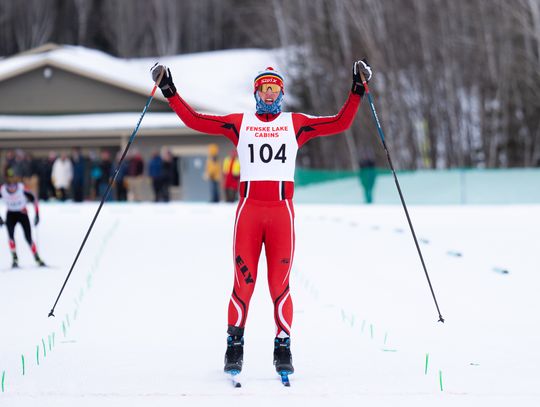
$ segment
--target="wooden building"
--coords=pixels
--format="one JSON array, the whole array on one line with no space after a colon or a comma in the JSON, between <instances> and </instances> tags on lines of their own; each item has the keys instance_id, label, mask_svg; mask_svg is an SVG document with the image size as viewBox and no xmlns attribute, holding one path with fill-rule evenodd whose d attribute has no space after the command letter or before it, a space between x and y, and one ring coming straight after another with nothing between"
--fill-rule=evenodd
<instances>
[{"instance_id":1,"label":"wooden building","mask_svg":"<svg viewBox=\"0 0 540 407\"><path fill-rule=\"evenodd\" d=\"M46 157L50 151L69 153L74 146L81 147L84 154L98 154L106 148L113 156L125 147L138 121L153 85L149 71L155 60L150 58L125 60L113 57L102 52L81 47L48 44L41 47L0 60L0 166L4 164L7 150L22 149L36 157ZM160 62L170 67L177 86L184 98L198 111L215 114L254 110L252 81L257 72L276 60L271 51L255 50L233 50L162 58ZM147 163L153 152L166 148L172 152L180 170L176 196L188 200L206 200L207 188L202 176L209 143L217 143L222 157L228 153L233 146L226 138L200 134L186 127L169 107L166 101L158 90L142 122L131 149L139 151Z\"/></svg>"}]
</instances>

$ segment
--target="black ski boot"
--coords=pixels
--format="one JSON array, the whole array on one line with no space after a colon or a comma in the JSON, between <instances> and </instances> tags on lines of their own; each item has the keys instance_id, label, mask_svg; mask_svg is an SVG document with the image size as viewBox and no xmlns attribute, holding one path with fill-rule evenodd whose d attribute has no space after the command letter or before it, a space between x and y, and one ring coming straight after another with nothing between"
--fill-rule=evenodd
<instances>
[{"instance_id":1,"label":"black ski boot","mask_svg":"<svg viewBox=\"0 0 540 407\"><path fill-rule=\"evenodd\" d=\"M17 254L16 253L12 253L12 268L17 268L19 267Z\"/></svg>"},{"instance_id":2,"label":"black ski boot","mask_svg":"<svg viewBox=\"0 0 540 407\"><path fill-rule=\"evenodd\" d=\"M225 356L225 362L224 371L233 375L241 373L243 362L243 350L244 340L243 336L235 335L229 335L227 339L227 348Z\"/></svg>"},{"instance_id":3,"label":"black ski boot","mask_svg":"<svg viewBox=\"0 0 540 407\"><path fill-rule=\"evenodd\" d=\"M43 261L38 254L39 253L35 253L34 256L35 260L39 267L45 267L46 265Z\"/></svg>"},{"instance_id":4,"label":"black ski boot","mask_svg":"<svg viewBox=\"0 0 540 407\"><path fill-rule=\"evenodd\" d=\"M290 349L290 338L280 338L276 337L274 343L274 365L278 374L290 374L294 373L294 368L292 364L292 357Z\"/></svg>"}]
</instances>

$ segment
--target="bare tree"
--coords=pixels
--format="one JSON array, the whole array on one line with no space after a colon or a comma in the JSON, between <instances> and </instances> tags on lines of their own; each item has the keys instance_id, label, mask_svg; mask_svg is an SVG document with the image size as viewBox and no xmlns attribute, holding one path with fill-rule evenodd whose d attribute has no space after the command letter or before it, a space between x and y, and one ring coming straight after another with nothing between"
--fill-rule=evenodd
<instances>
[{"instance_id":1,"label":"bare tree","mask_svg":"<svg viewBox=\"0 0 540 407\"><path fill-rule=\"evenodd\" d=\"M172 55L180 52L181 34L181 28L183 20L181 18L181 7L179 2L172 0L151 0L151 5L153 13L153 19L154 23L149 24L149 33L151 33L155 41L156 54L160 56L165 55Z\"/></svg>"},{"instance_id":2,"label":"bare tree","mask_svg":"<svg viewBox=\"0 0 540 407\"><path fill-rule=\"evenodd\" d=\"M18 51L14 45L13 30L13 25L15 22L14 1L4 1L0 3L0 55L9 55L14 53Z\"/></svg>"},{"instance_id":3,"label":"bare tree","mask_svg":"<svg viewBox=\"0 0 540 407\"><path fill-rule=\"evenodd\" d=\"M109 42L118 56L124 57L143 56L151 54L152 49L146 49L150 40L147 36L150 13L149 14L150 3L144 0L107 0L103 5L103 22L102 27L104 36Z\"/></svg>"},{"instance_id":4,"label":"bare tree","mask_svg":"<svg viewBox=\"0 0 540 407\"><path fill-rule=\"evenodd\" d=\"M18 50L24 50L36 47L50 41L54 28L56 13L55 0L26 0L22 2L15 0L5 0L6 3L12 3L13 18L11 28L13 32L13 38Z\"/></svg>"},{"instance_id":5,"label":"bare tree","mask_svg":"<svg viewBox=\"0 0 540 407\"><path fill-rule=\"evenodd\" d=\"M90 14L93 6L93 2L89 0L73 0L76 12L77 26L77 34L76 38L77 44L83 44L87 43L88 27L89 22L90 18Z\"/></svg>"},{"instance_id":6,"label":"bare tree","mask_svg":"<svg viewBox=\"0 0 540 407\"><path fill-rule=\"evenodd\" d=\"M540 165L540 4L540 0L274 0L263 2L246 0L4 0L0 2L0 54L8 55L52 41L71 42L99 48L122 57L161 55L244 47L279 48L286 51L287 85L295 99L288 99L288 108L323 115L335 113L343 102L351 80L350 66L355 59L367 56L376 73L370 86L397 168L439 168L473 166L501 167ZM312 167L356 169L358 155L364 150L377 149L381 165L385 161L368 108L362 107L359 117L345 136L313 140L298 154L302 164ZM74 11L74 18L65 17Z\"/></svg>"}]
</instances>

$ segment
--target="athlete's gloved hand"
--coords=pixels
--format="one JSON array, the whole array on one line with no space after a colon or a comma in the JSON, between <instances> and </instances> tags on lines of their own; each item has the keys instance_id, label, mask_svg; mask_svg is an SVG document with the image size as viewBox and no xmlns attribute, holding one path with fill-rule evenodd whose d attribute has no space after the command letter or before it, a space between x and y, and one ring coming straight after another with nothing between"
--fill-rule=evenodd
<instances>
[{"instance_id":1,"label":"athlete's gloved hand","mask_svg":"<svg viewBox=\"0 0 540 407\"><path fill-rule=\"evenodd\" d=\"M154 82L157 82L163 72L163 74L158 84L158 86L161 90L165 98L170 98L176 93L176 89L172 80L172 76L169 68L163 65L160 65L156 63L151 69L152 78Z\"/></svg>"},{"instance_id":2,"label":"athlete's gloved hand","mask_svg":"<svg viewBox=\"0 0 540 407\"><path fill-rule=\"evenodd\" d=\"M365 91L360 74L361 71L365 78L368 83L372 76L372 70L366 59L364 59L354 62L352 70L352 75L353 79L351 91L356 94L363 95Z\"/></svg>"},{"instance_id":3,"label":"athlete's gloved hand","mask_svg":"<svg viewBox=\"0 0 540 407\"><path fill-rule=\"evenodd\" d=\"M4 224L4 221L2 217L0 217L0 226L1 228Z\"/></svg>"},{"instance_id":4,"label":"athlete's gloved hand","mask_svg":"<svg viewBox=\"0 0 540 407\"><path fill-rule=\"evenodd\" d=\"M34 222L34 226L37 226L38 225L40 220L39 215L39 213L36 213L35 215Z\"/></svg>"}]
</instances>

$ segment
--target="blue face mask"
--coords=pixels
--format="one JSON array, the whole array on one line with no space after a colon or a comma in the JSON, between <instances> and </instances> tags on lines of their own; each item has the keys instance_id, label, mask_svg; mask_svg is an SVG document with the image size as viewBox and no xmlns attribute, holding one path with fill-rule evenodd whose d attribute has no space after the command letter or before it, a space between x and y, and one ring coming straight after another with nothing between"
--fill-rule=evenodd
<instances>
[{"instance_id":1,"label":"blue face mask","mask_svg":"<svg viewBox=\"0 0 540 407\"><path fill-rule=\"evenodd\" d=\"M274 102L270 105L266 104L259 96L258 92L255 92L254 94L256 102L256 112L259 114L263 114L268 113L273 114L277 114L281 112L281 104L283 97L283 92L281 92Z\"/></svg>"}]
</instances>

